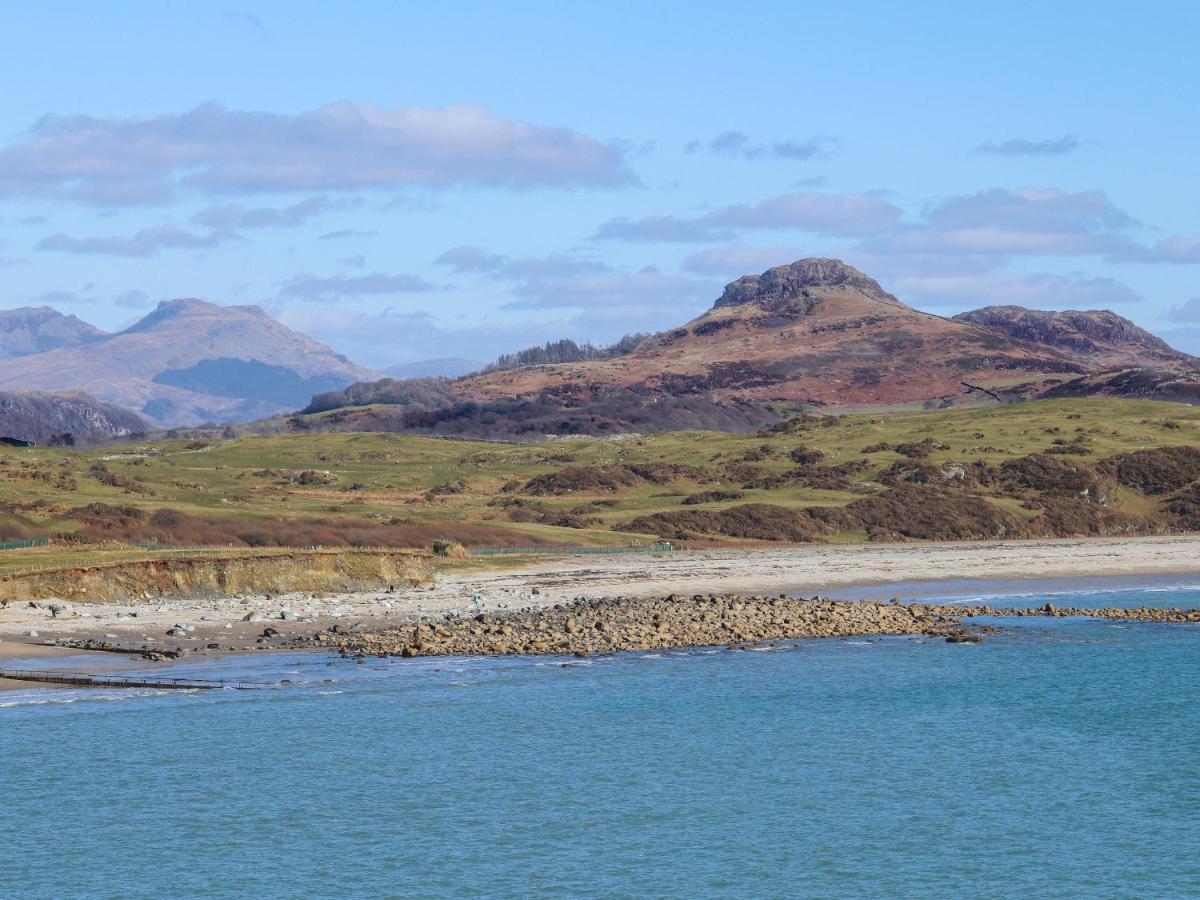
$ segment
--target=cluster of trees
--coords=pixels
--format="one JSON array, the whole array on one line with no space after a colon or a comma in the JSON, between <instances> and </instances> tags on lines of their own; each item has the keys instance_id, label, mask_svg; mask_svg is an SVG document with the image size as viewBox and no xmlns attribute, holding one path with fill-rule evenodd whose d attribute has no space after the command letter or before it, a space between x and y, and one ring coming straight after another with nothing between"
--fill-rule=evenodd
<instances>
[{"instance_id":1,"label":"cluster of trees","mask_svg":"<svg viewBox=\"0 0 1200 900\"><path fill-rule=\"evenodd\" d=\"M495 372L524 366L612 359L629 353L649 335L642 333L626 335L613 344L601 346L586 342L581 345L569 339L565 339L527 348L514 353L501 355L495 362L485 367L484 372Z\"/></svg>"}]
</instances>

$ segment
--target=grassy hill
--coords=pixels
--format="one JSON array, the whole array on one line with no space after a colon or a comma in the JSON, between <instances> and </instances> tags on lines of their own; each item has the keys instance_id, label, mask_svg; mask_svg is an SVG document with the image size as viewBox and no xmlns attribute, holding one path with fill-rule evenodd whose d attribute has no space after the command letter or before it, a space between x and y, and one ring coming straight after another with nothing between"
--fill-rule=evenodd
<instances>
[{"instance_id":1,"label":"grassy hill","mask_svg":"<svg viewBox=\"0 0 1200 900\"><path fill-rule=\"evenodd\" d=\"M770 539L837 541L1145 533L1200 528L1200 409L1168 403L1085 399L1045 401L985 408L803 418L755 435L696 432L514 444L369 433L323 433L244 437L231 440L172 441L85 452L46 448L0 448L0 539L51 537L57 547L36 551L5 550L1 564L11 567L14 554L132 553L130 545L214 546L428 546L433 539L456 539L470 545L622 545L663 536L709 543Z\"/></svg>"}]
</instances>

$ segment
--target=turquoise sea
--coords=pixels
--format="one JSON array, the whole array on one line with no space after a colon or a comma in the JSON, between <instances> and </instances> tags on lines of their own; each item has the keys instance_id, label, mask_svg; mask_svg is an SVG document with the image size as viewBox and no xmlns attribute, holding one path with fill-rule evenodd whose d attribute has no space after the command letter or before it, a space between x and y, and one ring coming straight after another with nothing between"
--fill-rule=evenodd
<instances>
[{"instance_id":1,"label":"turquoise sea","mask_svg":"<svg viewBox=\"0 0 1200 900\"><path fill-rule=\"evenodd\" d=\"M1176 897L1200 895L1200 627L1030 618L1003 621L1008 631L976 646L906 638L789 641L773 649L635 653L585 661L540 658L346 661L312 653L226 659L177 667L184 673L292 683L260 692L151 693L113 690L23 691L0 695L0 897L146 897ZM1181 580L1147 586L1128 582L1022 587L1029 604L1200 606L1200 589ZM979 597L1004 586L960 583L924 591Z\"/></svg>"}]
</instances>

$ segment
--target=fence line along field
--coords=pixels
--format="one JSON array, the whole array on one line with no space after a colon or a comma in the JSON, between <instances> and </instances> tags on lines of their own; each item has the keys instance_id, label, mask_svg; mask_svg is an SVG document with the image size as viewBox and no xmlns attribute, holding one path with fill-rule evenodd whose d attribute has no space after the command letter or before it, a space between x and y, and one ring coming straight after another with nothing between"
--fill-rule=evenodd
<instances>
[{"instance_id":1,"label":"fence line along field","mask_svg":"<svg viewBox=\"0 0 1200 900\"><path fill-rule=\"evenodd\" d=\"M1200 529L1200 410L1175 403L1106 399L1048 401L958 409L794 418L757 434L693 432L503 443L372 433L304 433L194 441L168 440L83 452L41 447L0 449L0 540L49 543L0 551L0 572L101 560L146 559L194 548L341 547L430 547L434 540L479 547L627 546L664 540L707 545L746 541L876 541L1158 533Z\"/></svg>"}]
</instances>

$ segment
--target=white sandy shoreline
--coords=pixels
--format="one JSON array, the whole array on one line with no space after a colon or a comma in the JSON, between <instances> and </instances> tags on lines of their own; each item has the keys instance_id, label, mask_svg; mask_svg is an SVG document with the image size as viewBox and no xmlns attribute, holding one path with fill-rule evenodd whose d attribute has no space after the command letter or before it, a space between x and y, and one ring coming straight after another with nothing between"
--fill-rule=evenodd
<instances>
[{"instance_id":1,"label":"white sandy shoreline","mask_svg":"<svg viewBox=\"0 0 1200 900\"><path fill-rule=\"evenodd\" d=\"M124 645L195 648L216 641L225 646L255 647L266 625L279 631L281 640L333 624L374 626L421 616L550 605L582 596L663 596L667 594L785 592L809 595L849 586L880 585L879 600L890 597L885 585L956 579L1008 580L1196 573L1200 578L1200 535L1138 538L868 545L808 545L758 549L682 551L662 554L596 555L541 558L521 568L477 569L443 572L433 587L377 593L150 601L133 604L72 604L53 618L44 603L38 608L15 602L0 611L0 642L29 644L62 638L110 640ZM195 629L182 635L165 635L176 624Z\"/></svg>"}]
</instances>

